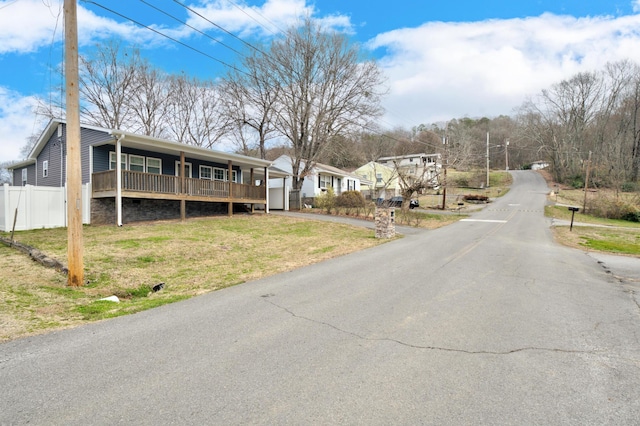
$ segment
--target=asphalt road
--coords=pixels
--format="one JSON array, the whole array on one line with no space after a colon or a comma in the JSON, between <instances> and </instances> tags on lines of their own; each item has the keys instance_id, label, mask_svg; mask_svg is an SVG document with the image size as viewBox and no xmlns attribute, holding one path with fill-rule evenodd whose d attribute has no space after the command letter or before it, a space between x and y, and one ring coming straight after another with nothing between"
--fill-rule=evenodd
<instances>
[{"instance_id":1,"label":"asphalt road","mask_svg":"<svg viewBox=\"0 0 640 426\"><path fill-rule=\"evenodd\" d=\"M554 245L543 211L547 186L534 172L515 172L512 191L469 220L433 231L416 231L401 239L368 250L135 315L0 345L0 424L368 424L391 424L640 425L640 312L638 284L612 273L605 264L582 252Z\"/></svg>"}]
</instances>

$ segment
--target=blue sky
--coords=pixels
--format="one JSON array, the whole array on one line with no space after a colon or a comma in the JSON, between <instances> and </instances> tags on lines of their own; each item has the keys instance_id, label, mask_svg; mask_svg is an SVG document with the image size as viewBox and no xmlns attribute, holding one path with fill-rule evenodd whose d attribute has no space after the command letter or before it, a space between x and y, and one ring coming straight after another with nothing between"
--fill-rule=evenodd
<instances>
[{"instance_id":1,"label":"blue sky","mask_svg":"<svg viewBox=\"0 0 640 426\"><path fill-rule=\"evenodd\" d=\"M242 51L242 43L213 26L212 21L248 43L266 43L280 31L308 15L320 20L327 26L346 33L378 60L386 75L389 93L384 102L386 113L380 123L387 128L412 126L468 116L473 117L511 115L526 98L578 72L601 69L607 61L631 59L640 52L640 0L461 0L457 1L413 0L197 0L97 0L93 2L78 1L80 51L86 53L97 43L116 38L125 45L138 46L143 56L160 69L214 79L226 71L221 64L134 24L107 9L154 28L227 63L235 63L237 55L225 47L193 32L157 9L182 20L233 47ZM0 0L0 158L0 162L20 160L19 150L29 136L40 132L44 125L31 111L38 100L58 96L54 89L63 79L55 70L62 58L62 0ZM204 21L194 11L208 18Z\"/></svg>"}]
</instances>

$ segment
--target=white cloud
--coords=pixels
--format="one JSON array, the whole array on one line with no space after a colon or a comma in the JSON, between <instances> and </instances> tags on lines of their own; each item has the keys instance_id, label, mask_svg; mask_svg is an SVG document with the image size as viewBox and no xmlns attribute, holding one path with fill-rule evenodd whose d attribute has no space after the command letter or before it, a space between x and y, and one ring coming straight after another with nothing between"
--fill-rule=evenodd
<instances>
[{"instance_id":1,"label":"white cloud","mask_svg":"<svg viewBox=\"0 0 640 426\"><path fill-rule=\"evenodd\" d=\"M640 50L640 15L617 17L578 18L545 14L538 17L522 19L496 20L468 23L428 23L416 28L405 28L381 34L370 41L369 48L386 50L381 62L389 79L390 95L386 102L389 124L407 126L461 117L467 115L472 117L511 114L527 96L536 94L542 89L584 70L600 70L606 62L630 58Z\"/></svg>"},{"instance_id":2,"label":"white cloud","mask_svg":"<svg viewBox=\"0 0 640 426\"><path fill-rule=\"evenodd\" d=\"M45 6L41 0L23 0L21 1L6 1L0 2L1 11L0 16L0 54L10 52L20 52L27 53L37 50L40 46L50 43L56 26L56 18L60 17L58 32L62 31L62 20L61 3L52 2L50 7Z\"/></svg>"},{"instance_id":3,"label":"white cloud","mask_svg":"<svg viewBox=\"0 0 640 426\"><path fill-rule=\"evenodd\" d=\"M640 0L633 0L632 3L632 7L634 12L640 12Z\"/></svg>"},{"instance_id":4,"label":"white cloud","mask_svg":"<svg viewBox=\"0 0 640 426\"><path fill-rule=\"evenodd\" d=\"M62 43L64 20L62 8L63 0L52 0L45 2L41 0L0 1L0 54L11 53L17 53L22 54L34 52L53 43ZM161 37L132 23L119 23L111 19L99 16L87 9L79 5L77 9L78 21L78 36L80 45L87 45L98 39L107 39L113 37L119 37L140 44L148 43Z\"/></svg>"},{"instance_id":5,"label":"white cloud","mask_svg":"<svg viewBox=\"0 0 640 426\"><path fill-rule=\"evenodd\" d=\"M37 104L37 98L29 96L25 97L18 93L0 86L0 129L2 129L0 136L0 164L8 161L13 162L21 160L20 150L25 146L29 137L42 130L43 124L37 118L33 111Z\"/></svg>"},{"instance_id":6,"label":"white cloud","mask_svg":"<svg viewBox=\"0 0 640 426\"><path fill-rule=\"evenodd\" d=\"M316 11L313 6L308 6L306 0L266 0L262 6L251 6L244 4L234 4L225 0L206 1L203 7L191 7L194 11L240 37L249 37L257 35L266 36L271 36L278 33L295 24L307 16L313 16ZM342 15L332 15L320 19L323 25L342 31L351 32L352 26L349 18ZM211 23L196 14L191 13L188 23L201 30L216 29Z\"/></svg>"}]
</instances>

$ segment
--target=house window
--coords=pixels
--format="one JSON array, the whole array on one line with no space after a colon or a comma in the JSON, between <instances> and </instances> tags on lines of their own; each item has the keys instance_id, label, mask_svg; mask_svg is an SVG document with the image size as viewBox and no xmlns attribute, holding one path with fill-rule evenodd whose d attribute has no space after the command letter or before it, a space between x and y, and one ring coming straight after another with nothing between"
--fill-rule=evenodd
<instances>
[{"instance_id":1,"label":"house window","mask_svg":"<svg viewBox=\"0 0 640 426\"><path fill-rule=\"evenodd\" d=\"M27 169L25 168L21 170L22 180L22 186L25 186L27 183Z\"/></svg>"},{"instance_id":2,"label":"house window","mask_svg":"<svg viewBox=\"0 0 640 426\"><path fill-rule=\"evenodd\" d=\"M355 190L355 180L347 179L347 190L351 191L354 190Z\"/></svg>"},{"instance_id":3,"label":"house window","mask_svg":"<svg viewBox=\"0 0 640 426\"><path fill-rule=\"evenodd\" d=\"M381 173L377 173L376 176L376 183L382 183L382 175Z\"/></svg>"},{"instance_id":4,"label":"house window","mask_svg":"<svg viewBox=\"0 0 640 426\"><path fill-rule=\"evenodd\" d=\"M145 157L136 155L129 155L129 170L134 171L140 172L144 172L145 170Z\"/></svg>"},{"instance_id":5,"label":"house window","mask_svg":"<svg viewBox=\"0 0 640 426\"><path fill-rule=\"evenodd\" d=\"M191 170L192 164L188 162L185 162L185 177L190 178L192 177L192 174ZM175 174L176 176L180 176L180 161L176 161L175 164Z\"/></svg>"},{"instance_id":6,"label":"house window","mask_svg":"<svg viewBox=\"0 0 640 426\"><path fill-rule=\"evenodd\" d=\"M149 173L158 174L162 174L162 166L161 159L149 157L146 158L146 162L147 172Z\"/></svg>"},{"instance_id":7,"label":"house window","mask_svg":"<svg viewBox=\"0 0 640 426\"><path fill-rule=\"evenodd\" d=\"M109 170L115 170L116 168L116 152L111 151L110 153L109 151ZM121 153L121 168L122 170L126 170L127 166L127 155Z\"/></svg>"},{"instance_id":8,"label":"house window","mask_svg":"<svg viewBox=\"0 0 640 426\"><path fill-rule=\"evenodd\" d=\"M42 170L43 176L44 178L48 177L48 160L44 160L42 164Z\"/></svg>"},{"instance_id":9,"label":"house window","mask_svg":"<svg viewBox=\"0 0 640 426\"><path fill-rule=\"evenodd\" d=\"M223 181L227 180L226 179L226 171L225 169L215 168L213 170L213 176L214 180Z\"/></svg>"},{"instance_id":10,"label":"house window","mask_svg":"<svg viewBox=\"0 0 640 426\"><path fill-rule=\"evenodd\" d=\"M205 166L201 165L199 169L200 171L200 179L205 179L212 180L212 172L213 168L209 166Z\"/></svg>"},{"instance_id":11,"label":"house window","mask_svg":"<svg viewBox=\"0 0 640 426\"><path fill-rule=\"evenodd\" d=\"M321 188L325 188L325 189L332 186L331 183L331 176L321 175L319 177L319 187Z\"/></svg>"}]
</instances>

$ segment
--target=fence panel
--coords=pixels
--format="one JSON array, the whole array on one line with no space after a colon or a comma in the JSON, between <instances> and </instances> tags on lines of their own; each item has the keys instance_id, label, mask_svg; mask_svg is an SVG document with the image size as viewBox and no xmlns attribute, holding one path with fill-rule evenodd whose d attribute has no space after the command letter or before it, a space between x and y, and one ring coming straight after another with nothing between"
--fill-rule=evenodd
<instances>
[{"instance_id":1,"label":"fence panel","mask_svg":"<svg viewBox=\"0 0 640 426\"><path fill-rule=\"evenodd\" d=\"M0 230L7 232L12 230L14 217L17 208L16 225L14 230L26 230L44 228L64 227L67 223L66 216L66 187L41 187L29 185L22 187L3 185L0 189ZM85 183L82 187L82 221L86 224L90 223L90 213L91 191L89 185Z\"/></svg>"},{"instance_id":2,"label":"fence panel","mask_svg":"<svg viewBox=\"0 0 640 426\"><path fill-rule=\"evenodd\" d=\"M300 190L294 190L292 189L289 194L289 209L292 210L301 210L301 195Z\"/></svg>"}]
</instances>

